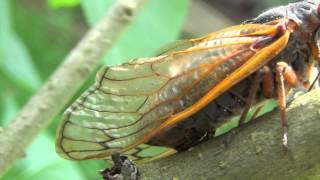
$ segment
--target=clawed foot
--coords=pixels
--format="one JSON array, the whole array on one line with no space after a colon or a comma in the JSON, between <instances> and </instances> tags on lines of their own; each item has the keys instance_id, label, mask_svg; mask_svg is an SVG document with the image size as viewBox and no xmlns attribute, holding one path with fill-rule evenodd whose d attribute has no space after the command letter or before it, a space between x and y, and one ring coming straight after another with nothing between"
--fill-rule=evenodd
<instances>
[{"instance_id":1,"label":"clawed foot","mask_svg":"<svg viewBox=\"0 0 320 180\"><path fill-rule=\"evenodd\" d=\"M283 139L282 137L283 146L287 151L288 147L288 128L289 127L285 126L283 128Z\"/></svg>"},{"instance_id":2,"label":"clawed foot","mask_svg":"<svg viewBox=\"0 0 320 180\"><path fill-rule=\"evenodd\" d=\"M131 161L125 156L120 156L120 154L118 153L116 153L112 155L112 159L114 163L113 167L110 169L105 169L101 171L100 172L104 180L138 180L139 172L135 164Z\"/></svg>"}]
</instances>

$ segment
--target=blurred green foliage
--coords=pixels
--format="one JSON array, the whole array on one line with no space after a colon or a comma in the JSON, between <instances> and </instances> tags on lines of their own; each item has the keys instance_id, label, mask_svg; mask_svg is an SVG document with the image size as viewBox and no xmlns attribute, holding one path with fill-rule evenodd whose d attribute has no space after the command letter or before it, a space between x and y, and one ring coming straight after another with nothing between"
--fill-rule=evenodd
<instances>
[{"instance_id":1,"label":"blurred green foliage","mask_svg":"<svg viewBox=\"0 0 320 180\"><path fill-rule=\"evenodd\" d=\"M78 0L48 0L49 7L56 8L70 7L74 7L79 5L80 1Z\"/></svg>"},{"instance_id":2,"label":"blurred green foliage","mask_svg":"<svg viewBox=\"0 0 320 180\"><path fill-rule=\"evenodd\" d=\"M71 49L90 27L94 25L104 13L112 4L115 0L51 0L41 2L33 0L0 0L0 7L0 125L5 127L32 95L58 66ZM103 60L104 64L117 64L133 58L151 56L155 50L165 44L178 38L188 7L188 0L171 1L167 0L157 1L151 0L141 11L127 30ZM54 145L56 127L60 119L60 115L53 120L52 124L35 139L31 146L27 149L25 158L17 162L13 168L1 179L13 180L28 179L99 179L97 171L105 166L104 161L94 161L72 162L62 159L56 155ZM87 84L93 84L93 75ZM78 92L83 91L86 86Z\"/></svg>"},{"instance_id":3,"label":"blurred green foliage","mask_svg":"<svg viewBox=\"0 0 320 180\"><path fill-rule=\"evenodd\" d=\"M178 36L182 27L187 5L187 1L185 0L174 1L168 0L163 0L159 1L151 0L145 9L136 17L134 22L130 24L129 28L125 34L123 34L104 59L103 63L112 64L118 64L134 58L151 56L159 47L169 43L176 39ZM100 7L109 7L111 1L96 0L96 3L82 0L82 7L85 12L87 22L91 25L95 24L105 11L106 10Z\"/></svg>"}]
</instances>

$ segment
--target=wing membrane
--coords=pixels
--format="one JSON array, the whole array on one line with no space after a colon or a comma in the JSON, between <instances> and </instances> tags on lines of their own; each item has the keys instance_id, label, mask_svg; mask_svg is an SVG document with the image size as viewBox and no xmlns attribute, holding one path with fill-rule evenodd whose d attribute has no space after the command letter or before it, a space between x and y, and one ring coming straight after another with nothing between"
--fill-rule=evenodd
<instances>
[{"instance_id":1,"label":"wing membrane","mask_svg":"<svg viewBox=\"0 0 320 180\"><path fill-rule=\"evenodd\" d=\"M176 51L184 50L193 46L194 44L194 42L189 40L180 40L169 44L162 48L158 50L155 54L157 56L168 54L169 54Z\"/></svg>"},{"instance_id":2,"label":"wing membrane","mask_svg":"<svg viewBox=\"0 0 320 180\"><path fill-rule=\"evenodd\" d=\"M58 136L56 144L57 152L65 158L78 160L96 158L104 158L115 152L122 152L132 149L145 142L157 133L183 118L171 119L191 108L219 84L228 76L232 76L233 72L259 54L260 49L252 50L252 45L273 34L277 31L276 25L248 25L237 26L211 34L206 37L192 40L193 46L189 48L168 53L158 57L137 60L117 66L104 68L98 73L96 83L66 110L63 121L58 131ZM199 110L195 108L189 115ZM217 95L225 90L223 89L215 95ZM268 49L276 53L275 49ZM263 60L269 59L265 56ZM249 72L243 75L248 76Z\"/></svg>"}]
</instances>

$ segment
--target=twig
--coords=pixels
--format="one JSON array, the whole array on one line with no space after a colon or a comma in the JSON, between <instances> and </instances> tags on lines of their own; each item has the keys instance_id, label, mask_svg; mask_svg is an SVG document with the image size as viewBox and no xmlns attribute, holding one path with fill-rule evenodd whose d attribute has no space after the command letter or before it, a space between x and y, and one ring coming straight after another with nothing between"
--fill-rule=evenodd
<instances>
[{"instance_id":1,"label":"twig","mask_svg":"<svg viewBox=\"0 0 320 180\"><path fill-rule=\"evenodd\" d=\"M188 180L196 179L198 180L217 179L221 180L226 179L291 179L320 179L320 112L320 90L316 90L311 92L296 99L290 106L288 110L288 116L290 125L289 134L289 147L287 152L282 146L280 122L278 111L275 111L247 125L231 138L226 138L231 135L222 136L206 142L195 147L192 151L182 152L170 157L152 163L140 165L142 179L162 180L163 179L179 179ZM231 139L227 144L225 139Z\"/></svg>"},{"instance_id":2,"label":"twig","mask_svg":"<svg viewBox=\"0 0 320 180\"><path fill-rule=\"evenodd\" d=\"M129 23L140 7L144 4L146 0L118 0L110 9L97 25L89 31L73 50L69 54L59 68L52 75L39 91L35 94L23 108L11 124L2 131L0 138L0 176L12 165L14 161L23 156L25 148L28 146L36 135L49 124L53 117L59 113L73 95L80 87L89 75L94 69L107 50L109 50L113 43Z\"/></svg>"}]
</instances>

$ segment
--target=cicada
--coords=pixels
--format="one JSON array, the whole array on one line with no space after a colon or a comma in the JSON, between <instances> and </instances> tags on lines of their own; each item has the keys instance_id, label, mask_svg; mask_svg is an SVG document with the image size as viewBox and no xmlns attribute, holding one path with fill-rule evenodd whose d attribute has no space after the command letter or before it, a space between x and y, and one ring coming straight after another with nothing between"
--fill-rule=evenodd
<instances>
[{"instance_id":1,"label":"cicada","mask_svg":"<svg viewBox=\"0 0 320 180\"><path fill-rule=\"evenodd\" d=\"M318 64L319 56L316 32L320 25L320 1L310 0L290 4L268 10L257 17L242 24L226 28L212 33L203 37L180 41L155 57L139 59L115 66L102 68L97 74L95 84L82 95L65 111L63 119L57 132L56 149L59 155L69 160L102 159L108 159L113 153L120 153L135 161L145 161L167 156L186 149L213 136L220 135L228 122L235 122L235 126L240 125L273 109L278 104L284 131L283 142L286 146L287 140L286 130L288 125L285 110L287 95L295 89L309 89L312 85L312 72Z\"/></svg>"}]
</instances>

